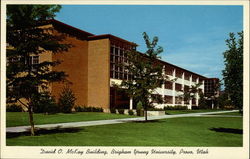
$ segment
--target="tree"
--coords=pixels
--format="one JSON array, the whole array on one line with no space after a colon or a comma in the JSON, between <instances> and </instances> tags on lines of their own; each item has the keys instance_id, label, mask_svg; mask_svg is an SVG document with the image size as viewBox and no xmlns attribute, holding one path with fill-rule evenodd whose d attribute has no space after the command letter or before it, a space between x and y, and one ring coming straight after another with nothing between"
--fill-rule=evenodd
<instances>
[{"instance_id":1,"label":"tree","mask_svg":"<svg viewBox=\"0 0 250 159\"><path fill-rule=\"evenodd\" d=\"M188 101L189 101L195 98L197 94L200 94L201 93L198 88L202 85L199 83L198 84L192 85L189 89L185 90L184 88L183 92L184 93L178 96L183 99L185 102Z\"/></svg>"},{"instance_id":2,"label":"tree","mask_svg":"<svg viewBox=\"0 0 250 159\"><path fill-rule=\"evenodd\" d=\"M222 71L225 89L225 91L229 96L233 105L239 109L241 111L243 108L243 32L239 32L238 35L238 41L236 38L234 33L230 33L229 35L229 39L226 40L226 45L228 46L228 50L227 50L223 53L224 57L224 59L225 69Z\"/></svg>"},{"instance_id":3,"label":"tree","mask_svg":"<svg viewBox=\"0 0 250 159\"><path fill-rule=\"evenodd\" d=\"M152 106L153 101L162 101L160 96L155 95L154 97L153 92L154 94L156 88L161 86L166 78L162 75L163 66L161 63L157 61L160 57L159 54L163 52L163 48L162 47L158 47L156 48L158 42L158 38L156 37L153 38L152 43L147 35L144 31L143 36L146 44L147 50L146 52L142 54L135 51L132 51L128 52L128 63L123 65L125 66L124 67L132 77L127 80L123 80L120 87L125 88L126 93L136 101L141 102L143 107L145 111L145 119L147 122L147 109L151 106Z\"/></svg>"},{"instance_id":4,"label":"tree","mask_svg":"<svg viewBox=\"0 0 250 159\"><path fill-rule=\"evenodd\" d=\"M66 78L66 74L62 72L51 71L51 67L61 63L57 61L48 61L37 63L36 57L46 52L57 53L68 50L67 49L71 46L67 44L62 44L63 36L57 36L52 34L49 30L45 31L41 26L51 18L55 17L55 13L60 10L61 6L57 5L8 5L7 8L7 58L8 62L7 67L7 102L19 102L28 109L31 128L31 136L35 135L33 115L34 104L33 104L32 100L38 97L42 91L48 90L48 84L55 81L60 81Z\"/></svg>"}]
</instances>

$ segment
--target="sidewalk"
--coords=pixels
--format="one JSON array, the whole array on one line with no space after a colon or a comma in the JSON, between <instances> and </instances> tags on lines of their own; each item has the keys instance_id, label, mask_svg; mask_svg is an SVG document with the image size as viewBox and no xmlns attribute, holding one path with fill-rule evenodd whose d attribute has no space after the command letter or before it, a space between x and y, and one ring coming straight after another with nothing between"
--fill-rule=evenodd
<instances>
[{"instance_id":1,"label":"sidewalk","mask_svg":"<svg viewBox=\"0 0 250 159\"><path fill-rule=\"evenodd\" d=\"M124 123L134 121L142 121L146 118L142 117L137 117L135 118L127 118L121 119L103 120L91 121L75 122L63 123L49 124L39 125L35 125L35 128L49 129L62 128L72 128L88 126L105 125L109 124L113 124ZM172 115L154 116L148 116L148 120L153 120L170 118L185 117L186 117L205 116L211 114L218 114L230 112L236 112L239 110L231 110L233 111L228 111L210 112L198 113L180 114ZM31 126L18 126L16 127L8 127L6 128L6 132L11 133L17 133L29 131L30 127Z\"/></svg>"}]
</instances>

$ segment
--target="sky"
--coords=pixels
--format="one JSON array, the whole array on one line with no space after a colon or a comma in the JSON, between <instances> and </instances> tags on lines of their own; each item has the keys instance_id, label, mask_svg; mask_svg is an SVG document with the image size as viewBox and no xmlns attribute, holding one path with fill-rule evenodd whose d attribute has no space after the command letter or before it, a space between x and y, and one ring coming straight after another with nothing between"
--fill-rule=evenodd
<instances>
[{"instance_id":1,"label":"sky","mask_svg":"<svg viewBox=\"0 0 250 159\"><path fill-rule=\"evenodd\" d=\"M63 5L61 11L57 14L56 19L65 23L96 35L105 34L111 34L135 43L138 44L137 50L144 53L146 49L142 35L143 31L147 33L152 40L155 35L159 38L158 45L163 47L164 51L161 55L162 60L181 67L209 78L217 78L222 79L222 71L224 68L224 64L223 53L227 48L225 41L229 36L227 35L231 32L237 33L243 30L243 6L230 6L208 5L209 6L191 5L187 6L181 5Z\"/></svg>"}]
</instances>

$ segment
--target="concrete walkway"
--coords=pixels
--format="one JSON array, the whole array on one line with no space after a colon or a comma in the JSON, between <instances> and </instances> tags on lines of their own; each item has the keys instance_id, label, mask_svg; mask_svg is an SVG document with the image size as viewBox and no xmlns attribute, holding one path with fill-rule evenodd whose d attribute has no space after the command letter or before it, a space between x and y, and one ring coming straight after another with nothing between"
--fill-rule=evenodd
<instances>
[{"instance_id":1,"label":"concrete walkway","mask_svg":"<svg viewBox=\"0 0 250 159\"><path fill-rule=\"evenodd\" d=\"M91 126L102 125L113 124L124 123L134 121L142 121L146 118L144 117L137 117L135 118L129 118L119 119L105 120L89 121L75 122L63 123L49 124L39 125L35 125L35 128L46 129L65 128L73 128L87 126ZM148 120L153 120L170 118L185 117L190 117L205 116L213 114L218 114L232 112L236 112L239 110L233 110L231 111L224 111L212 112L196 113L180 114L172 115L154 116L148 116ZM16 127L8 127L6 128L6 132L11 133L17 133L29 131L30 127L31 126L18 126Z\"/></svg>"}]
</instances>

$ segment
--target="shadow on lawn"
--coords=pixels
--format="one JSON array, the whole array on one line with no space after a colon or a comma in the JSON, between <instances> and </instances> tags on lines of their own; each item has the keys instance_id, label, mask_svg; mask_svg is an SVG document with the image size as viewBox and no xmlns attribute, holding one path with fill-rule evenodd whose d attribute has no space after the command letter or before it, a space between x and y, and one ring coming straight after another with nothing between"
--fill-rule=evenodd
<instances>
[{"instance_id":1,"label":"shadow on lawn","mask_svg":"<svg viewBox=\"0 0 250 159\"><path fill-rule=\"evenodd\" d=\"M210 130L218 132L230 133L237 134L243 134L243 130L241 129L226 128L210 128Z\"/></svg>"},{"instance_id":2,"label":"shadow on lawn","mask_svg":"<svg viewBox=\"0 0 250 159\"><path fill-rule=\"evenodd\" d=\"M49 129L41 128L36 130L35 134L37 134L34 136L37 136L49 134L64 133L73 133L78 132L84 130L83 128L65 128L55 127L57 128ZM28 132L12 133L7 132L6 135L7 138L13 138L21 136L30 136L30 131L26 131Z\"/></svg>"}]
</instances>

